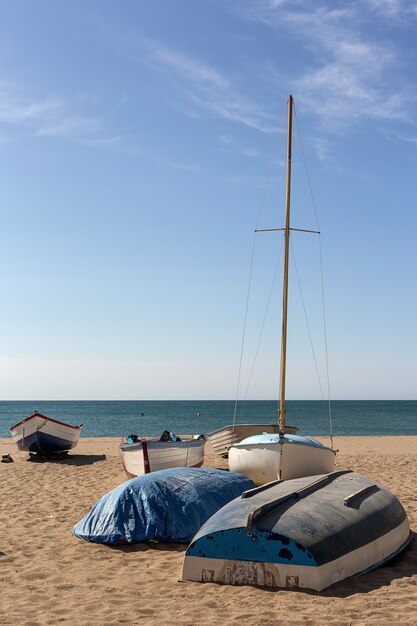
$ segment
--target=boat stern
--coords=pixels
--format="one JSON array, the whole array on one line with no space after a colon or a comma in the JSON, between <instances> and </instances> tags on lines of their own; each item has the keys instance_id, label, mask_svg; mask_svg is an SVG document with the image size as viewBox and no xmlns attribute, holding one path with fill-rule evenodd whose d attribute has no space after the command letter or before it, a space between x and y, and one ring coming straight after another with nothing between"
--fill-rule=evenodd
<instances>
[{"instance_id":1,"label":"boat stern","mask_svg":"<svg viewBox=\"0 0 417 626\"><path fill-rule=\"evenodd\" d=\"M246 527L216 531L211 531L192 542L186 552L183 566L182 581L207 582L232 585L247 585L277 588L295 588L304 587L320 590L316 574L317 565L314 558L306 548L287 537L255 528L250 533Z\"/></svg>"}]
</instances>

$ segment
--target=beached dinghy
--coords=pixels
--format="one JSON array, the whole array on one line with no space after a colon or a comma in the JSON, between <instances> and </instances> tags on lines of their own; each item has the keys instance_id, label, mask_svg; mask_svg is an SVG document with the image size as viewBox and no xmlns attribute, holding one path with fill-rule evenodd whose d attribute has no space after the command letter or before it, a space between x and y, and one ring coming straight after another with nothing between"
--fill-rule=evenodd
<instances>
[{"instance_id":1,"label":"beached dinghy","mask_svg":"<svg viewBox=\"0 0 417 626\"><path fill-rule=\"evenodd\" d=\"M284 228L270 228L265 230L271 231L275 230L284 231L284 259L281 357L280 378L278 435L271 433L264 433L247 438L238 443L231 446L228 453L229 469L235 472L241 472L248 476L258 485L264 484L277 479L288 479L331 472L334 468L335 450L307 437L295 436L286 434L285 415L286 364L287 344L288 290L290 235L291 231L298 231L302 230L290 227L290 200L291 178L292 133L293 99L290 95L288 102L287 186L286 193L286 219ZM319 234L319 231L310 231L301 231Z\"/></svg>"},{"instance_id":2,"label":"beached dinghy","mask_svg":"<svg viewBox=\"0 0 417 626\"><path fill-rule=\"evenodd\" d=\"M34 453L45 456L50 456L64 454L77 445L83 425L77 426L70 425L48 417L38 412L36 412L10 428L11 434L16 444L18 450Z\"/></svg>"},{"instance_id":3,"label":"beached dinghy","mask_svg":"<svg viewBox=\"0 0 417 626\"><path fill-rule=\"evenodd\" d=\"M186 467L195 468L203 466L206 439L204 435L197 435L177 437L166 430L160 438L137 438L135 442L122 444L119 448L124 468L128 477L132 478L155 471L176 467Z\"/></svg>"},{"instance_id":4,"label":"beached dinghy","mask_svg":"<svg viewBox=\"0 0 417 626\"><path fill-rule=\"evenodd\" d=\"M324 473L332 472L334 468L335 451L312 438L295 435L284 435L264 433L263 434L247 438L231 447L229 451L229 471L240 472L250 477L256 485L262 485L278 479L285 480Z\"/></svg>"},{"instance_id":5,"label":"beached dinghy","mask_svg":"<svg viewBox=\"0 0 417 626\"><path fill-rule=\"evenodd\" d=\"M373 569L395 556L408 545L411 537L407 516L401 504L393 494L372 480L349 470L345 470L323 475L278 482L251 490L229 503L208 520L196 535L186 551L181 579L189 581L291 588L307 588L319 591L347 577Z\"/></svg>"}]
</instances>

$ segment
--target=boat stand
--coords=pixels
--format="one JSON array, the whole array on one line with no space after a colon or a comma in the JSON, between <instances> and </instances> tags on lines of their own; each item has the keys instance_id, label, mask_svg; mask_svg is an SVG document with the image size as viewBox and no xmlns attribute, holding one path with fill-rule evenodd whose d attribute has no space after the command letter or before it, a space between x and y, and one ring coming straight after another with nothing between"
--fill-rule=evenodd
<instances>
[{"instance_id":1,"label":"boat stand","mask_svg":"<svg viewBox=\"0 0 417 626\"><path fill-rule=\"evenodd\" d=\"M58 461L64 459L68 454L68 450L63 450L61 451L56 451L48 453L33 452L29 452L29 457L26 461L37 462L54 461Z\"/></svg>"}]
</instances>

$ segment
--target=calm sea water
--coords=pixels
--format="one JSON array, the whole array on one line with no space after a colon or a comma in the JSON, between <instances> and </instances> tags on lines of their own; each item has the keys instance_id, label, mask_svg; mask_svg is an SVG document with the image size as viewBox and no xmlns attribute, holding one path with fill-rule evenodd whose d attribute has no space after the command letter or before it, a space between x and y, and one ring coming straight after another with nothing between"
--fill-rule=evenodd
<instances>
[{"instance_id":1,"label":"calm sea water","mask_svg":"<svg viewBox=\"0 0 417 626\"><path fill-rule=\"evenodd\" d=\"M83 437L123 436L131 434L160 435L166 429L176 433L206 433L233 422L234 401L40 401L10 402L2 401L0 405L0 438L9 436L9 427L37 410L45 415L76 425L84 423ZM417 401L334 401L332 405L333 435L417 435ZM286 421L299 427L303 435L329 435L328 403L321 401L288 401ZM248 401L238 407L237 421L243 423L271 423L277 419L277 401Z\"/></svg>"}]
</instances>

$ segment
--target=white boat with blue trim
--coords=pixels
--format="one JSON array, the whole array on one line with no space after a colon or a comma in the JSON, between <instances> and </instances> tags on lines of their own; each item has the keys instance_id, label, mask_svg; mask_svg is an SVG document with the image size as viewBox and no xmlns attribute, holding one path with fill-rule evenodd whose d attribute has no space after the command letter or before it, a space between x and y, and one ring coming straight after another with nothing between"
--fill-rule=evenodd
<instances>
[{"instance_id":1,"label":"white boat with blue trim","mask_svg":"<svg viewBox=\"0 0 417 626\"><path fill-rule=\"evenodd\" d=\"M288 102L288 133L287 156L286 201L286 216L284 228L270 228L265 230L270 231L278 230L284 232L284 256L281 352L278 434L272 433L264 433L246 438L230 447L228 455L229 469L234 472L238 472L248 475L258 486L277 479L288 479L331 472L334 468L335 452L332 446L328 447L313 439L291 434L286 434L285 415L286 360L287 346L288 288L290 232L302 230L290 227L290 200L291 178L292 132L293 99L290 95ZM302 231L320 235L319 231Z\"/></svg>"},{"instance_id":2,"label":"white boat with blue trim","mask_svg":"<svg viewBox=\"0 0 417 626\"><path fill-rule=\"evenodd\" d=\"M16 444L18 450L37 454L43 456L52 456L66 453L77 445L82 429L82 424L78 426L70 425L55 419L50 418L36 411L31 415L10 428L11 434Z\"/></svg>"},{"instance_id":3,"label":"white boat with blue trim","mask_svg":"<svg viewBox=\"0 0 417 626\"><path fill-rule=\"evenodd\" d=\"M210 582L226 584L321 590L350 576L365 573L383 564L398 554L408 545L412 538L406 513L398 499L388 490L371 479L346 469L323 475L306 477L285 481L279 481L250 490L223 507L202 526L187 549L184 560L182 575L183 581Z\"/></svg>"}]
</instances>

